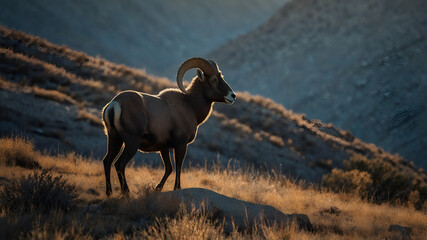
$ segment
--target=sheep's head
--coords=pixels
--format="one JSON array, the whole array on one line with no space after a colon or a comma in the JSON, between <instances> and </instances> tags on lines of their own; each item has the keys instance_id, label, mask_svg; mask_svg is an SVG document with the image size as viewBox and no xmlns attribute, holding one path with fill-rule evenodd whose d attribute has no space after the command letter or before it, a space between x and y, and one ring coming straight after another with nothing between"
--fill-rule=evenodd
<instances>
[{"instance_id":1,"label":"sheep's head","mask_svg":"<svg viewBox=\"0 0 427 240\"><path fill-rule=\"evenodd\" d=\"M228 104L232 104L236 99L236 95L229 85L224 79L222 73L219 69L217 64L214 61L196 57L184 61L178 70L177 75L177 82L178 86L183 93L188 94L188 91L184 87L182 81L185 74L188 70L193 68L197 68L197 76L200 81L205 85L205 96L211 100L217 102L224 102Z\"/></svg>"}]
</instances>

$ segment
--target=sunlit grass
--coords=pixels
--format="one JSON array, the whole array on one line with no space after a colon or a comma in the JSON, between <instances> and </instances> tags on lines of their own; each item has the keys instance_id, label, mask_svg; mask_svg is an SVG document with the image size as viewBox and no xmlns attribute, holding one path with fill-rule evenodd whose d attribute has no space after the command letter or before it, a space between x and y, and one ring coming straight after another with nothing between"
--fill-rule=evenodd
<instances>
[{"instance_id":1,"label":"sunlit grass","mask_svg":"<svg viewBox=\"0 0 427 240\"><path fill-rule=\"evenodd\" d=\"M35 151L33 143L29 140L16 137L9 138L0 138L0 166L17 166L30 169L36 169L40 168L39 160L41 156L39 152Z\"/></svg>"},{"instance_id":2,"label":"sunlit grass","mask_svg":"<svg viewBox=\"0 0 427 240\"><path fill-rule=\"evenodd\" d=\"M154 187L160 180L163 174L163 169L144 166L136 167L131 165L125 170L132 197L128 200L121 199L118 180L113 167L112 172L113 197L109 199L105 196L105 180L101 161L82 157L72 153L54 156L44 154L34 149L31 142L16 138L6 139L2 138L3 145L13 145L14 141L20 143L20 152L23 148L28 156L35 156L42 169L28 169L11 165L3 165L0 171L0 178L5 179L18 179L22 176L30 176L34 171L39 172L46 168L52 176L60 176L69 184L75 186L78 194L79 207L67 217L62 216L60 222L72 222L82 218L78 211L89 211L87 206L97 209L84 216L92 219L82 226L76 223L69 226L79 236L113 236L119 238L124 236L136 238L142 236L153 238L176 239L186 235L188 231L187 227L194 226L195 232L190 236L211 236L216 230L219 239L229 238L236 239L255 238L266 239L317 239L321 238L334 239L375 239L391 236L387 228L393 223L413 228L413 239L421 239L427 232L427 213L410 207L384 203L380 205L362 199L355 193L333 193L317 186L309 186L301 182L291 180L280 174L268 174L248 169L223 168L219 166L183 168L182 181L183 188L206 188L227 196L251 202L270 205L285 213L297 213L306 214L310 219L314 227L314 232L297 231L293 228L278 228L274 226L258 225L249 232L235 232L228 236L224 234L221 225L203 215L198 215L190 212L176 217L168 218L161 217L156 220L141 220L148 217L154 219L144 200L146 195L152 193ZM27 234L47 234L48 229L59 236L66 234L68 228L54 226L50 219L56 215L47 215L42 218L20 213L9 209L2 209L2 219L12 228L24 223L28 217L35 227ZM173 190L174 175L172 174L166 183L164 191ZM333 214L324 211L333 207L339 208L339 213ZM0 153L1 157L12 148L2 147ZM145 221L146 228L139 228L141 221ZM110 222L118 221L120 225L115 225Z\"/></svg>"}]
</instances>

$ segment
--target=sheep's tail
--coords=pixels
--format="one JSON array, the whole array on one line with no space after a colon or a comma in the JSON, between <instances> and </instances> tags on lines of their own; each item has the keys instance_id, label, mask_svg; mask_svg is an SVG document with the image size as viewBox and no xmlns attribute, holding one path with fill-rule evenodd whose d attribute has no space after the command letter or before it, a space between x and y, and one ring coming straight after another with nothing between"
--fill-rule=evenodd
<instances>
[{"instance_id":1,"label":"sheep's tail","mask_svg":"<svg viewBox=\"0 0 427 240\"><path fill-rule=\"evenodd\" d=\"M103 115L104 131L108 136L108 132L114 129L118 130L120 127L120 121L121 109L120 104L116 101L112 101L104 107L103 111Z\"/></svg>"}]
</instances>

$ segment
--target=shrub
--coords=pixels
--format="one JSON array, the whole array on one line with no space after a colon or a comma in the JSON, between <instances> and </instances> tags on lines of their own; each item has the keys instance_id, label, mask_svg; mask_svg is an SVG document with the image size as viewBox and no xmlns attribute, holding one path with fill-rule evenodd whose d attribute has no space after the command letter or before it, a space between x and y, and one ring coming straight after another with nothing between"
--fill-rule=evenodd
<instances>
[{"instance_id":1,"label":"shrub","mask_svg":"<svg viewBox=\"0 0 427 240\"><path fill-rule=\"evenodd\" d=\"M33 143L29 140L16 137L10 138L0 138L0 165L11 166L17 166L29 169L40 169L41 167L37 160L40 155L34 148Z\"/></svg>"},{"instance_id":2,"label":"shrub","mask_svg":"<svg viewBox=\"0 0 427 240\"><path fill-rule=\"evenodd\" d=\"M336 192L342 191L347 193L354 192L358 193L358 194L362 195L368 191L372 184L372 182L370 174L364 171L354 170L349 171L345 171L340 169L333 169L331 174L324 176L323 180L323 184L328 187L332 190Z\"/></svg>"},{"instance_id":3,"label":"shrub","mask_svg":"<svg viewBox=\"0 0 427 240\"><path fill-rule=\"evenodd\" d=\"M68 184L66 180L63 180L61 176L54 177L46 170L41 173L35 172L26 177L23 177L18 180L13 180L5 184L2 192L0 192L0 201L5 209L12 211L20 211L29 212L34 211L42 213L47 213L53 210L57 210L68 211L75 206L77 196L78 196L75 186Z\"/></svg>"},{"instance_id":4,"label":"shrub","mask_svg":"<svg viewBox=\"0 0 427 240\"><path fill-rule=\"evenodd\" d=\"M373 200L378 203L387 201L394 202L398 201L403 202L408 202L420 209L427 196L426 185L423 179L415 173L403 168L399 168L392 159L378 157L370 159L360 155L353 155L350 159L344 162L345 170L333 169L331 173L323 176L323 185L334 191L354 192Z\"/></svg>"}]
</instances>

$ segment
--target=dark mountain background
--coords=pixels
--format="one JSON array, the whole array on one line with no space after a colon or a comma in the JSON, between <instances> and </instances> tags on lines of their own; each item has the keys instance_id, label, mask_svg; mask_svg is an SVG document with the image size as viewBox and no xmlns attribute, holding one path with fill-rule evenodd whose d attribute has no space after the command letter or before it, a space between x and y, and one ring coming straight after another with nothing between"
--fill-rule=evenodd
<instances>
[{"instance_id":1,"label":"dark mountain background","mask_svg":"<svg viewBox=\"0 0 427 240\"><path fill-rule=\"evenodd\" d=\"M271 98L298 112L306 113L308 117L331 123L341 128L350 130L354 135L368 142L372 142L394 153L398 153L422 166L427 168L427 114L426 110L427 90L427 2L422 0L413 0L371 1L367 0L355 1L331 0L324 1L314 0L289 1L265 23L250 33L240 36L208 55L221 62L224 71L237 89L242 89Z\"/></svg>"},{"instance_id":2,"label":"dark mountain background","mask_svg":"<svg viewBox=\"0 0 427 240\"><path fill-rule=\"evenodd\" d=\"M152 74L174 78L177 68L182 61L190 57L204 55L223 44L239 35L254 29L268 19L286 0L232 0L205 1L191 0L164 0L160 1L140 0L112 0L100 1L94 0L60 1L42 0L38 1L24 0L14 1L0 0L0 23L10 28L15 28L47 39L55 44L64 44L76 50L83 51L92 56L100 56L114 62L145 69Z\"/></svg>"}]
</instances>

